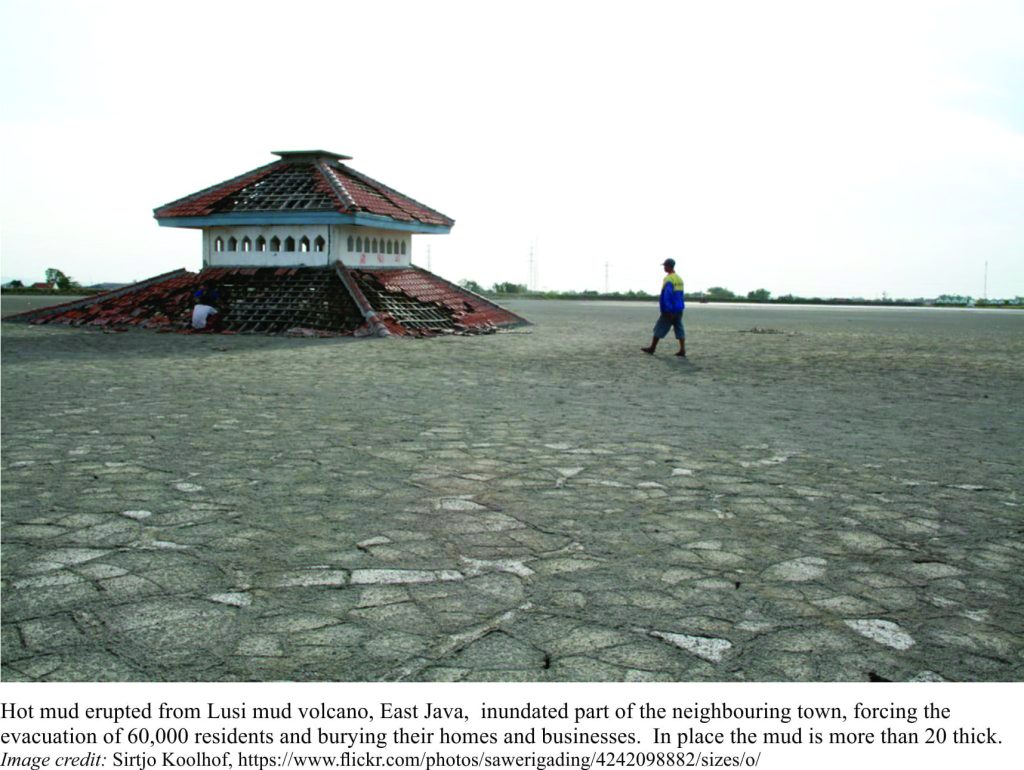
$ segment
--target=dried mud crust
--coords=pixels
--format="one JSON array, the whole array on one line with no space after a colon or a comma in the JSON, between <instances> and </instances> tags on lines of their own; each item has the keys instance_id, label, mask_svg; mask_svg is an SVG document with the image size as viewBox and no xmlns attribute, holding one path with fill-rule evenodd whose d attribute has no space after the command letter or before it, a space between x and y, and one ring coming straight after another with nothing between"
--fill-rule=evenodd
<instances>
[{"instance_id":1,"label":"dried mud crust","mask_svg":"<svg viewBox=\"0 0 1024 770\"><path fill-rule=\"evenodd\" d=\"M652 358L639 353L657 313L653 306L520 301L511 307L537 323L525 333L462 338L359 340L89 333L64 328L3 324L2 674L5 680L927 680L1020 680L1024 664L1021 452L1024 447L1024 314L697 306L686 311L689 361L676 359L671 339Z\"/></svg>"}]
</instances>

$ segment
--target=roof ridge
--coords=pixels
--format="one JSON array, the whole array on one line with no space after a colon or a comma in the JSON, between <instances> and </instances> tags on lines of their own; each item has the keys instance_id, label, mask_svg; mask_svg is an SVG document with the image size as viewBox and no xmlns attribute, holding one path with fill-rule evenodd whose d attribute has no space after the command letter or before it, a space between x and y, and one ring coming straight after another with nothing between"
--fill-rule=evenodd
<instances>
[{"instance_id":1,"label":"roof ridge","mask_svg":"<svg viewBox=\"0 0 1024 770\"><path fill-rule=\"evenodd\" d=\"M337 165L364 183L369 185L376 191L384 196L390 203L398 208L404 213L415 219L422 221L415 211L408 211L402 200L397 200L392 196L398 196L405 201L409 201L423 209L443 219L454 223L453 219L437 210L366 175L353 169L345 164L338 162Z\"/></svg>"},{"instance_id":2,"label":"roof ridge","mask_svg":"<svg viewBox=\"0 0 1024 770\"><path fill-rule=\"evenodd\" d=\"M357 208L356 202L345 188L343 184L337 178L329 162L318 160L315 164L327 181L329 186L340 204L343 211Z\"/></svg>"},{"instance_id":3,"label":"roof ridge","mask_svg":"<svg viewBox=\"0 0 1024 770\"><path fill-rule=\"evenodd\" d=\"M280 159L256 168L232 178L210 186L194 193L172 201L154 209L154 216L159 217L161 211L187 203L243 180L247 179L254 174L261 174L260 178L270 173L275 167L288 165L285 161ZM235 192L259 179L240 184L238 188L230 192Z\"/></svg>"}]
</instances>

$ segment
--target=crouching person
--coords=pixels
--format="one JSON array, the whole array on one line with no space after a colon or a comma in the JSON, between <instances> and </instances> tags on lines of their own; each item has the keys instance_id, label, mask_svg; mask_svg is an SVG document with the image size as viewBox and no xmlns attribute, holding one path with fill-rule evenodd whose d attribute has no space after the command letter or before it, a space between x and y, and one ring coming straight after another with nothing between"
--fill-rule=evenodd
<instances>
[{"instance_id":1,"label":"crouching person","mask_svg":"<svg viewBox=\"0 0 1024 770\"><path fill-rule=\"evenodd\" d=\"M220 293L217 287L204 282L194 294L195 305L192 314L191 325L194 330L215 332L221 330L223 326L223 316L215 305L219 303Z\"/></svg>"}]
</instances>

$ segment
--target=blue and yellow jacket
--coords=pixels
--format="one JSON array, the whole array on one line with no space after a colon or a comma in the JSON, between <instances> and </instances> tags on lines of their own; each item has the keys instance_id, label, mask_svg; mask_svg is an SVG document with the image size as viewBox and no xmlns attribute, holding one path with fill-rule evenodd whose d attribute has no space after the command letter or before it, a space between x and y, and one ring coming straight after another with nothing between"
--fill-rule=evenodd
<instances>
[{"instance_id":1,"label":"blue and yellow jacket","mask_svg":"<svg viewBox=\"0 0 1024 770\"><path fill-rule=\"evenodd\" d=\"M660 310L664 313L678 313L683 311L685 306L683 279L673 272L666 275L663 285L660 297Z\"/></svg>"}]
</instances>

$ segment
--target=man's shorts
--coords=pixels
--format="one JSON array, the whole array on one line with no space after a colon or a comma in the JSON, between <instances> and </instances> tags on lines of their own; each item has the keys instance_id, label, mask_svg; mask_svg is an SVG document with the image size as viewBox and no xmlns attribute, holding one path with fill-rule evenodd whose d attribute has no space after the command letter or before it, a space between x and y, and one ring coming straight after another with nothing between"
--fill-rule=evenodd
<instances>
[{"instance_id":1,"label":"man's shorts","mask_svg":"<svg viewBox=\"0 0 1024 770\"><path fill-rule=\"evenodd\" d=\"M653 331L653 335L658 338L664 338L670 329L674 329L676 339L685 339L685 333L682 321L683 312L668 314L664 313L660 315Z\"/></svg>"}]
</instances>

